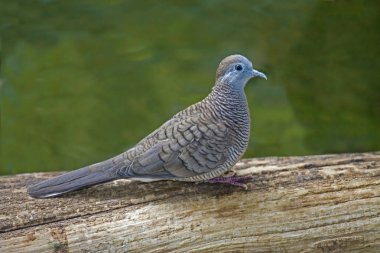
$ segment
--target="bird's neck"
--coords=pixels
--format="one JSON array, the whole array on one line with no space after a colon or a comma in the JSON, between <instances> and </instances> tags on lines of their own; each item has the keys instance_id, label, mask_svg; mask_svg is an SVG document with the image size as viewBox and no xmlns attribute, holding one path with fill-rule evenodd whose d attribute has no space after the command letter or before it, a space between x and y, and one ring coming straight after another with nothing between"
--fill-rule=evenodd
<instances>
[{"instance_id":1,"label":"bird's neck","mask_svg":"<svg viewBox=\"0 0 380 253\"><path fill-rule=\"evenodd\" d=\"M220 83L216 83L212 89L212 90L210 94L211 95L216 99L220 99L227 102L226 100L235 100L238 102L246 102L246 97L244 91L244 87L237 87L233 85L226 84Z\"/></svg>"},{"instance_id":2,"label":"bird's neck","mask_svg":"<svg viewBox=\"0 0 380 253\"><path fill-rule=\"evenodd\" d=\"M247 100L243 88L233 88L233 85L228 85L221 83L216 83L212 89L212 90L208 97L210 100L217 104L217 106L223 114L223 111L227 111L240 114L248 114L248 109Z\"/></svg>"}]
</instances>

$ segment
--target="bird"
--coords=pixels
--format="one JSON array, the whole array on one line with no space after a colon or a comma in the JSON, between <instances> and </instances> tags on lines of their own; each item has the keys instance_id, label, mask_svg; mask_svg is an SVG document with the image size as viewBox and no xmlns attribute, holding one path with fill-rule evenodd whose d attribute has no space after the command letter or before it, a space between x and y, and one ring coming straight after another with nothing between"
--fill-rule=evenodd
<instances>
[{"instance_id":1,"label":"bird","mask_svg":"<svg viewBox=\"0 0 380 253\"><path fill-rule=\"evenodd\" d=\"M81 168L35 184L28 187L27 191L30 196L36 198L45 198L52 197L95 185L119 179L128 179L144 181L168 180L194 182L224 183L244 187L244 178L236 176L224 177L223 174L228 173L243 155L247 149L250 136L250 116L247 99L245 95L244 89L248 81L255 77L267 79L265 74L253 68L252 62L242 55L236 54L225 57L220 63L216 72L215 83L210 92L204 99L179 112L131 148L122 153L104 161Z\"/></svg>"}]
</instances>

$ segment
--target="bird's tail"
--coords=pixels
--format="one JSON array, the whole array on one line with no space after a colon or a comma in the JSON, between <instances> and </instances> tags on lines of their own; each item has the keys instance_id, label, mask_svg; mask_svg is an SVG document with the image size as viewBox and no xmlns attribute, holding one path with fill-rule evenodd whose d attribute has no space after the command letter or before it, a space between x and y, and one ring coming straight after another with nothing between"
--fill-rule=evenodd
<instances>
[{"instance_id":1,"label":"bird's tail","mask_svg":"<svg viewBox=\"0 0 380 253\"><path fill-rule=\"evenodd\" d=\"M116 172L116 169L113 163L109 160L103 162L92 165L66 173L57 177L49 179L33 185L29 186L27 191L29 195L35 198L46 198L56 196L90 186L118 179L119 177Z\"/></svg>"}]
</instances>

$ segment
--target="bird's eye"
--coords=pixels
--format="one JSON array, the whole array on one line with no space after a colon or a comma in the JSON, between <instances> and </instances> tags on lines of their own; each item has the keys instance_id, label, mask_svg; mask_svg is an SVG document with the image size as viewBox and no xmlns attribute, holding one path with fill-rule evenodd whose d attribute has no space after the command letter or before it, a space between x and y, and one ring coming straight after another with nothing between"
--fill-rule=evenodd
<instances>
[{"instance_id":1,"label":"bird's eye","mask_svg":"<svg viewBox=\"0 0 380 253\"><path fill-rule=\"evenodd\" d=\"M236 66L235 64L235 70L240 71L244 68L243 67L241 64L237 64Z\"/></svg>"}]
</instances>

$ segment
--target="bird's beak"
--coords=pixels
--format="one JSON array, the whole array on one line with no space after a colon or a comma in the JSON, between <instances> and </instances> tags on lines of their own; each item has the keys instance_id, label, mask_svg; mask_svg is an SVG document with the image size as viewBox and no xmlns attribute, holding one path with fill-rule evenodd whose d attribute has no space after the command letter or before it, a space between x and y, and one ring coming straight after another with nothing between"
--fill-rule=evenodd
<instances>
[{"instance_id":1,"label":"bird's beak","mask_svg":"<svg viewBox=\"0 0 380 253\"><path fill-rule=\"evenodd\" d=\"M267 78L265 74L257 70L253 69L251 71L251 76L254 77L258 76L259 77L267 80Z\"/></svg>"}]
</instances>

